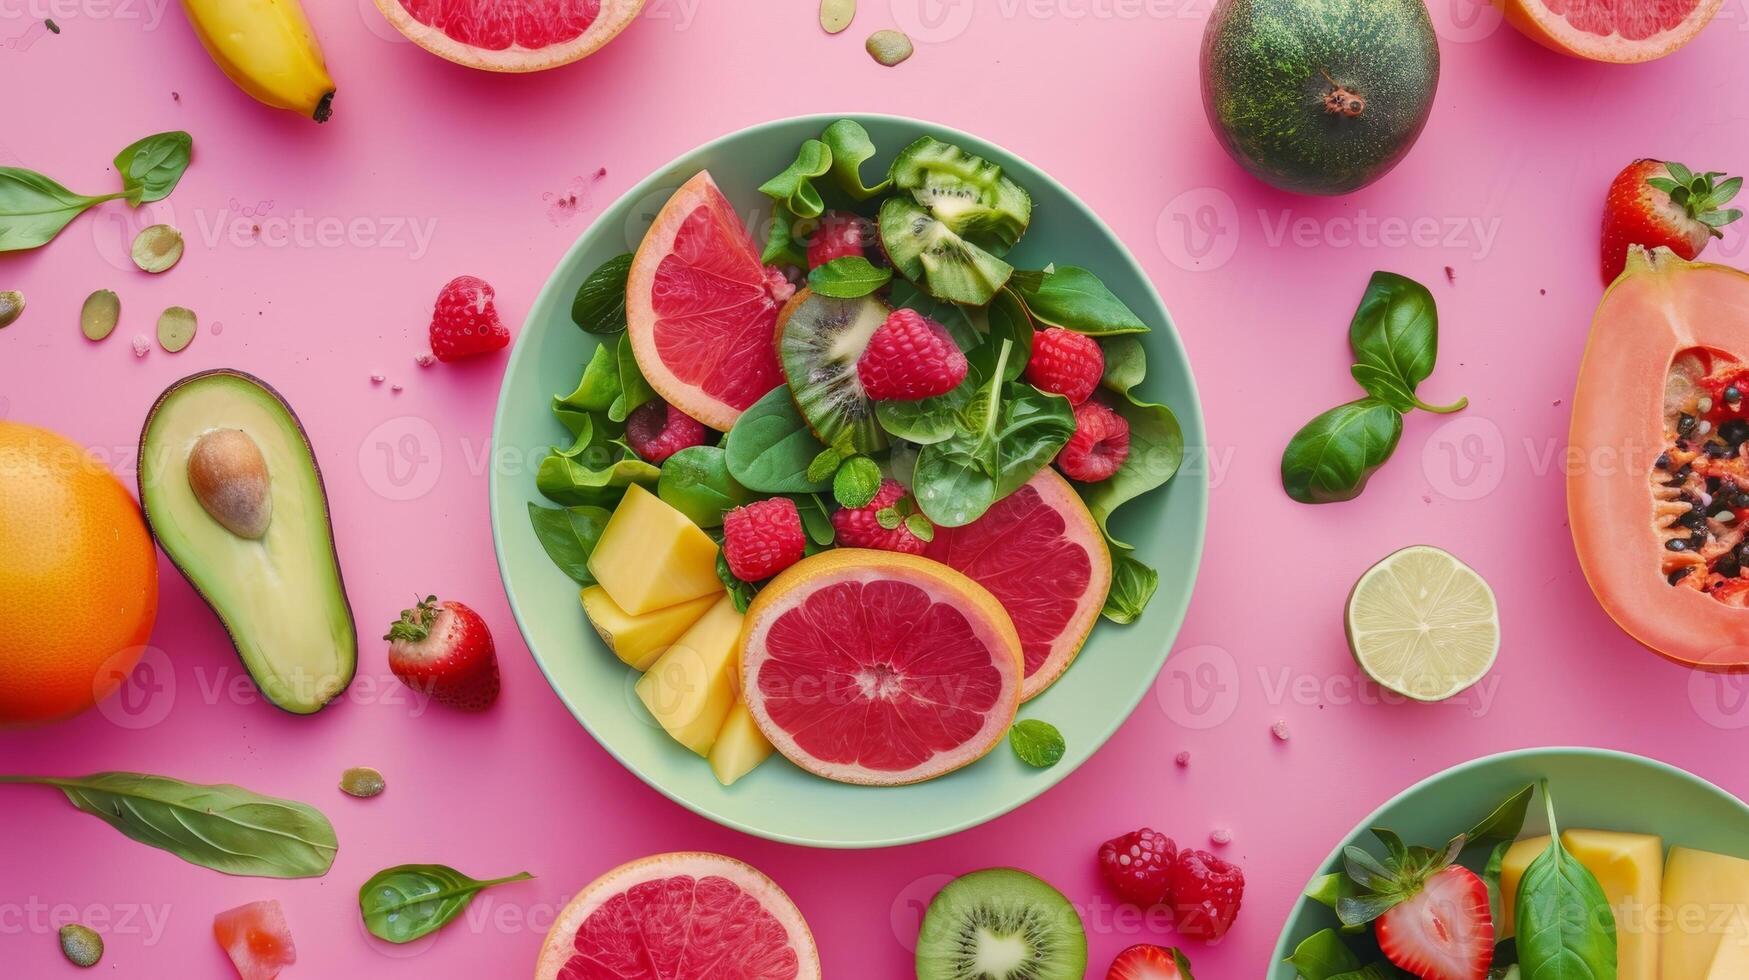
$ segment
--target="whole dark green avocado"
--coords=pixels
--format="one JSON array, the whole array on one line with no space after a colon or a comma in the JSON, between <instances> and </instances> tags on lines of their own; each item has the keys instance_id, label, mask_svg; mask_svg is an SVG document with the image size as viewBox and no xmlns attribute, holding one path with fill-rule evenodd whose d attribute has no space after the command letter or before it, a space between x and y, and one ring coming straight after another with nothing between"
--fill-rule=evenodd
<instances>
[{"instance_id":1,"label":"whole dark green avocado","mask_svg":"<svg viewBox=\"0 0 1749 980\"><path fill-rule=\"evenodd\" d=\"M1219 0L1205 29L1201 58L1202 94L1208 118L1228 153L1255 177L1283 190L1320 195L1344 194L1368 185L1392 169L1413 146L1430 114L1440 69L1437 39L1423 0Z\"/></svg>"}]
</instances>

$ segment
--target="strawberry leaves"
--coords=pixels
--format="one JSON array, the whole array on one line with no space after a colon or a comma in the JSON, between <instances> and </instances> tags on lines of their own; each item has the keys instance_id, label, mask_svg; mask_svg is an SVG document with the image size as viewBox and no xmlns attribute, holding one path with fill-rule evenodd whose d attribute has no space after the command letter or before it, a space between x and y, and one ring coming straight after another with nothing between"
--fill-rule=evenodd
<instances>
[{"instance_id":1,"label":"strawberry leaves","mask_svg":"<svg viewBox=\"0 0 1749 980\"><path fill-rule=\"evenodd\" d=\"M1442 850L1406 846L1395 832L1375 827L1372 832L1385 847L1387 854L1382 860L1358 846L1348 846L1343 853L1344 870L1360 891L1358 895L1340 897L1335 905L1338 918L1346 926L1366 925L1396 906L1412 899L1420 893L1427 880L1456 861L1468 838L1464 835L1455 836Z\"/></svg>"},{"instance_id":2,"label":"strawberry leaves","mask_svg":"<svg viewBox=\"0 0 1749 980\"><path fill-rule=\"evenodd\" d=\"M1707 226L1712 237L1722 237L1722 227L1742 218L1743 210L1723 208L1740 192L1744 178L1736 177L1720 180L1726 176L1720 172L1708 172L1697 175L1680 163L1666 162L1665 168L1670 176L1647 177L1647 185L1666 193L1675 205L1683 209L1689 217Z\"/></svg>"}]
</instances>

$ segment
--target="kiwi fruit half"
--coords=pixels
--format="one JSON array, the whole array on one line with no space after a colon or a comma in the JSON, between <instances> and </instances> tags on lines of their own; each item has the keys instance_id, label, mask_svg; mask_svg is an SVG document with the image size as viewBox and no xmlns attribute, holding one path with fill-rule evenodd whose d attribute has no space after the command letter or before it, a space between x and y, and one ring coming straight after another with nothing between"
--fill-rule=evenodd
<instances>
[{"instance_id":1,"label":"kiwi fruit half","mask_svg":"<svg viewBox=\"0 0 1749 980\"><path fill-rule=\"evenodd\" d=\"M916 946L916 975L919 980L1082 980L1087 962L1087 942L1081 918L1067 899L1050 885L1026 872L1006 867L968 873L945 886L929 904Z\"/></svg>"},{"instance_id":2,"label":"kiwi fruit half","mask_svg":"<svg viewBox=\"0 0 1749 980\"><path fill-rule=\"evenodd\" d=\"M868 397L857 374L857 363L876 329L883 324L892 310L874 295L848 299L826 297L804 288L791 298L779 315L779 357L795 402L809 428L827 446L859 453L871 453L887 447L887 438L876 417L873 403Z\"/></svg>"},{"instance_id":3,"label":"kiwi fruit half","mask_svg":"<svg viewBox=\"0 0 1749 980\"><path fill-rule=\"evenodd\" d=\"M1013 273L1013 266L962 237L914 200L896 195L882 204L878 221L883 246L894 266L905 277L936 298L973 306L987 305Z\"/></svg>"},{"instance_id":4,"label":"kiwi fruit half","mask_svg":"<svg viewBox=\"0 0 1749 980\"><path fill-rule=\"evenodd\" d=\"M900 152L889 169L896 188L910 191L915 201L959 236L996 256L1004 255L1026 231L1031 213L1030 194L1003 174L1001 167L948 143L924 135Z\"/></svg>"}]
</instances>

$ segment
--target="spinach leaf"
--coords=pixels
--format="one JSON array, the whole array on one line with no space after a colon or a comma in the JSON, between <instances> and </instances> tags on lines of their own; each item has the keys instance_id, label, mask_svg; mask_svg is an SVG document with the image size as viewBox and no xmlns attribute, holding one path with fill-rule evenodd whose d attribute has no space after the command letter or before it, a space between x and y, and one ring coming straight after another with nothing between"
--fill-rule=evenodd
<instances>
[{"instance_id":1,"label":"spinach leaf","mask_svg":"<svg viewBox=\"0 0 1749 980\"><path fill-rule=\"evenodd\" d=\"M796 407L787 386L779 385L743 412L724 439L725 462L732 477L745 487L761 493L822 493L830 487L830 476L820 480L809 479L809 465L826 448L812 433Z\"/></svg>"},{"instance_id":2,"label":"spinach leaf","mask_svg":"<svg viewBox=\"0 0 1749 980\"><path fill-rule=\"evenodd\" d=\"M1129 624L1139 617L1157 590L1159 579L1157 571L1128 554L1119 554L1113 557L1112 581L1102 611L1105 618L1119 624Z\"/></svg>"},{"instance_id":3,"label":"spinach leaf","mask_svg":"<svg viewBox=\"0 0 1749 980\"><path fill-rule=\"evenodd\" d=\"M615 422L624 422L632 411L656 397L654 392L642 374L636 362L629 335L622 334L617 345L617 369L620 392L608 408L608 418Z\"/></svg>"},{"instance_id":4,"label":"spinach leaf","mask_svg":"<svg viewBox=\"0 0 1749 980\"><path fill-rule=\"evenodd\" d=\"M724 449L717 446L692 446L674 453L661 466L657 489L657 495L702 528L721 526L725 511L752 501L753 494L734 480L727 468Z\"/></svg>"},{"instance_id":5,"label":"spinach leaf","mask_svg":"<svg viewBox=\"0 0 1749 980\"><path fill-rule=\"evenodd\" d=\"M834 542L836 531L824 502L817 494L792 494L791 498L797 505L804 529L811 544L818 548L830 547Z\"/></svg>"},{"instance_id":6,"label":"spinach leaf","mask_svg":"<svg viewBox=\"0 0 1749 980\"><path fill-rule=\"evenodd\" d=\"M1512 845L1512 840L1501 840L1493 848L1480 876L1487 890L1492 922L1502 923L1504 911L1502 878L1504 860Z\"/></svg>"},{"instance_id":7,"label":"spinach leaf","mask_svg":"<svg viewBox=\"0 0 1749 980\"><path fill-rule=\"evenodd\" d=\"M591 273L580 286L574 298L571 310L572 319L581 328L590 334L607 335L623 333L626 329L626 291L629 274L634 258L632 253L624 253L608 260Z\"/></svg>"},{"instance_id":8,"label":"spinach leaf","mask_svg":"<svg viewBox=\"0 0 1749 980\"><path fill-rule=\"evenodd\" d=\"M1516 906L1516 934L1520 969L1525 980L1614 980L1617 976L1617 941L1615 917L1597 880L1562 844L1547 779L1541 785L1549 826L1550 845L1527 868L1519 885Z\"/></svg>"},{"instance_id":9,"label":"spinach leaf","mask_svg":"<svg viewBox=\"0 0 1749 980\"><path fill-rule=\"evenodd\" d=\"M1122 394L1127 394L1144 379L1146 372L1146 362L1145 351L1139 339L1133 336L1117 336L1101 342L1105 365L1101 383L1104 388Z\"/></svg>"},{"instance_id":10,"label":"spinach leaf","mask_svg":"<svg viewBox=\"0 0 1749 980\"><path fill-rule=\"evenodd\" d=\"M392 943L407 943L428 935L447 924L463 912L478 892L502 884L533 879L527 872L490 880L477 880L444 865L409 864L386 869L374 875L359 889L359 905L366 927L372 935Z\"/></svg>"},{"instance_id":11,"label":"spinach leaf","mask_svg":"<svg viewBox=\"0 0 1749 980\"><path fill-rule=\"evenodd\" d=\"M618 503L628 485L637 483L649 489L656 486L660 476L660 469L637 458L624 458L612 461L603 461L587 458L593 454L583 453L578 459L563 453L552 453L541 462L536 473L536 488L550 500L567 507L584 506L610 507Z\"/></svg>"},{"instance_id":12,"label":"spinach leaf","mask_svg":"<svg viewBox=\"0 0 1749 980\"><path fill-rule=\"evenodd\" d=\"M1358 957L1334 929L1325 929L1310 936L1298 944L1293 952L1285 962L1293 966L1303 980L1329 980L1342 974L1359 970L1362 965Z\"/></svg>"},{"instance_id":13,"label":"spinach leaf","mask_svg":"<svg viewBox=\"0 0 1749 980\"><path fill-rule=\"evenodd\" d=\"M1009 741L1014 752L1026 765L1036 768L1050 768L1061 760L1066 750L1066 743L1059 730L1048 722L1036 719L1026 719L1013 724L1009 732Z\"/></svg>"},{"instance_id":14,"label":"spinach leaf","mask_svg":"<svg viewBox=\"0 0 1749 980\"><path fill-rule=\"evenodd\" d=\"M801 218L817 218L824 212L824 202L812 180L825 175L831 168L833 161L831 149L820 140L808 139L803 142L794 161L783 171L759 187L761 193L786 206L790 212Z\"/></svg>"},{"instance_id":15,"label":"spinach leaf","mask_svg":"<svg viewBox=\"0 0 1749 980\"><path fill-rule=\"evenodd\" d=\"M597 584L587 566L587 562L611 513L602 507L584 506L561 508L545 508L529 502L527 506L532 526L537 538L549 557L559 569L579 584L585 586Z\"/></svg>"},{"instance_id":16,"label":"spinach leaf","mask_svg":"<svg viewBox=\"0 0 1749 980\"><path fill-rule=\"evenodd\" d=\"M1055 266L1041 272L1016 272L1012 283L1032 316L1043 323L1095 336L1105 336L1148 332L1150 328L1105 286L1095 274L1085 269L1072 266Z\"/></svg>"},{"instance_id":17,"label":"spinach leaf","mask_svg":"<svg viewBox=\"0 0 1749 980\"><path fill-rule=\"evenodd\" d=\"M78 195L44 175L20 168L0 167L0 252L32 249L47 243L78 215L96 204L125 196L126 191L100 196Z\"/></svg>"},{"instance_id":18,"label":"spinach leaf","mask_svg":"<svg viewBox=\"0 0 1749 980\"><path fill-rule=\"evenodd\" d=\"M984 312L981 341L967 353L969 368L982 381L992 376L997 358L1005 341L1011 344L1003 372L1003 381L1015 381L1022 375L1029 360L1033 341L1033 327L1024 307L1011 290L1003 289L998 292Z\"/></svg>"},{"instance_id":19,"label":"spinach leaf","mask_svg":"<svg viewBox=\"0 0 1749 980\"><path fill-rule=\"evenodd\" d=\"M114 166L123 179L124 192L129 203L136 207L141 203L158 201L168 196L177 185L191 160L192 137L185 131L170 131L145 137L123 149L114 159Z\"/></svg>"},{"instance_id":20,"label":"spinach leaf","mask_svg":"<svg viewBox=\"0 0 1749 980\"><path fill-rule=\"evenodd\" d=\"M874 403L877 420L889 435L921 445L943 442L959 431L961 415L977 393L978 384L969 373L967 379L943 395L920 399L882 401Z\"/></svg>"},{"instance_id":21,"label":"spinach leaf","mask_svg":"<svg viewBox=\"0 0 1749 980\"><path fill-rule=\"evenodd\" d=\"M891 184L890 177L871 187L864 184L860 172L862 164L874 156L876 149L866 130L853 119L841 119L831 124L823 132L821 138L831 155L830 175L837 186L857 202L867 200L885 191Z\"/></svg>"},{"instance_id":22,"label":"spinach leaf","mask_svg":"<svg viewBox=\"0 0 1749 980\"><path fill-rule=\"evenodd\" d=\"M200 785L162 776L125 772L104 772L76 778L0 776L0 782L46 785L59 788L76 808L102 820L132 839L166 851L190 863L232 875L279 878L320 877L329 871L339 847L333 827L326 817L307 804L264 796L231 784Z\"/></svg>"},{"instance_id":23,"label":"spinach leaf","mask_svg":"<svg viewBox=\"0 0 1749 980\"><path fill-rule=\"evenodd\" d=\"M1360 969L1331 976L1328 980L1397 980L1405 975L1387 961L1381 960L1368 964Z\"/></svg>"},{"instance_id":24,"label":"spinach leaf","mask_svg":"<svg viewBox=\"0 0 1749 980\"><path fill-rule=\"evenodd\" d=\"M745 582L734 575L727 562L726 553L719 547L716 564L716 572L719 579L723 584L737 611L744 614L759 590L756 584Z\"/></svg>"},{"instance_id":25,"label":"spinach leaf","mask_svg":"<svg viewBox=\"0 0 1749 980\"><path fill-rule=\"evenodd\" d=\"M1421 402L1415 393L1418 385L1432 373L1437 354L1438 324L1436 304L1429 290L1418 282L1389 272L1375 271L1350 324L1350 344L1358 363L1350 370L1357 382L1373 396L1405 413L1411 408L1440 413L1456 412L1467 405L1467 398L1443 408Z\"/></svg>"},{"instance_id":26,"label":"spinach leaf","mask_svg":"<svg viewBox=\"0 0 1749 980\"><path fill-rule=\"evenodd\" d=\"M892 279L893 273L890 267L877 268L863 256L844 256L815 267L808 273L808 284L813 291L827 297L845 299L857 298L871 294L885 285Z\"/></svg>"},{"instance_id":27,"label":"spinach leaf","mask_svg":"<svg viewBox=\"0 0 1749 980\"><path fill-rule=\"evenodd\" d=\"M796 217L782 203L775 205L773 218L761 257L761 264L807 268L805 246L795 237L793 227Z\"/></svg>"},{"instance_id":28,"label":"spinach leaf","mask_svg":"<svg viewBox=\"0 0 1749 980\"><path fill-rule=\"evenodd\" d=\"M1284 489L1292 499L1304 503L1325 503L1352 499L1361 493L1371 475L1388 459L1396 447L1402 431L1402 416L1383 401L1369 396L1334 408L1314 418L1291 439L1282 457L1281 476Z\"/></svg>"},{"instance_id":29,"label":"spinach leaf","mask_svg":"<svg viewBox=\"0 0 1749 980\"><path fill-rule=\"evenodd\" d=\"M613 345L601 344L595 348L576 388L570 395L553 397L552 410L555 416L573 436L578 436L590 423L593 413L606 413L621 393L618 371L617 351Z\"/></svg>"},{"instance_id":30,"label":"spinach leaf","mask_svg":"<svg viewBox=\"0 0 1749 980\"><path fill-rule=\"evenodd\" d=\"M1119 506L1168 482L1184 460L1183 432L1174 414L1166 406L1138 400L1131 390L1145 376L1145 357L1140 342L1130 337L1118 337L1101 344L1108 354L1103 386L1123 397L1111 405L1130 426L1130 452L1119 470L1104 482L1078 485L1083 498L1113 547L1128 551L1134 546L1112 536L1109 526L1110 517Z\"/></svg>"}]
</instances>

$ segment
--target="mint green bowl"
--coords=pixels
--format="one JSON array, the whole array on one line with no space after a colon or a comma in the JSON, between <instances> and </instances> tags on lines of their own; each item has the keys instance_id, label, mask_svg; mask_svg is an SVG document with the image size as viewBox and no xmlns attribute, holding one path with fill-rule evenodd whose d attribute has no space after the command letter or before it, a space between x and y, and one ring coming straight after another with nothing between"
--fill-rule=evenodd
<instances>
[{"instance_id":1,"label":"mint green bowl","mask_svg":"<svg viewBox=\"0 0 1749 980\"><path fill-rule=\"evenodd\" d=\"M1138 392L1173 409L1184 430L1188 464L1173 482L1118 511L1113 532L1137 545L1137 556L1160 571L1160 588L1141 620L1125 628L1102 621L1065 677L1020 712L1056 724L1067 740L1067 755L1051 770L1029 770L1004 746L960 772L916 786L873 788L837 784L809 775L776 756L730 788L719 786L705 762L665 736L632 693L635 678L598 639L582 614L576 585L548 560L530 527L525 504L542 501L534 488L533 467L564 432L548 411L551 396L571 391L596 342L568 316L575 289L602 261L635 248L668 193L700 169L708 169L740 213L762 236L770 205L755 188L790 163L800 143L840 116L821 115L772 122L735 133L691 151L643 181L601 214L565 255L533 305L510 357L495 419L490 494L493 533L502 578L522 634L553 688L588 731L628 769L677 803L724 825L768 839L822 847L880 847L930 839L978 825L1029 801L1070 774L1104 743L1150 689L1183 620L1200 559L1207 513L1203 419L1187 357L1166 308L1138 264L1106 225L1066 189L1027 162L983 140L939 126L899 117L856 115L881 149L869 172L919 135L929 133L993 160L1030 191L1035 203L1033 225L1010 257L1019 268L1071 262L1094 271L1154 329L1143 337L1151 368Z\"/></svg>"},{"instance_id":2,"label":"mint green bowl","mask_svg":"<svg viewBox=\"0 0 1749 980\"><path fill-rule=\"evenodd\" d=\"M1339 870L1342 850L1349 845L1372 846L1371 827L1394 829L1410 844L1439 844L1468 829L1523 785L1548 778L1561 826L1649 833L1662 837L1666 849L1674 844L1749 858L1749 805L1704 779L1664 763L1632 754L1585 747L1555 747L1507 752L1464 763L1434 775L1405 790L1358 824L1318 867L1310 879ZM1295 980L1297 973L1283 961L1309 935L1337 924L1328 908L1301 896L1290 912L1276 947L1267 980ZM1533 801L1523 836L1546 833L1547 823L1540 793Z\"/></svg>"}]
</instances>

